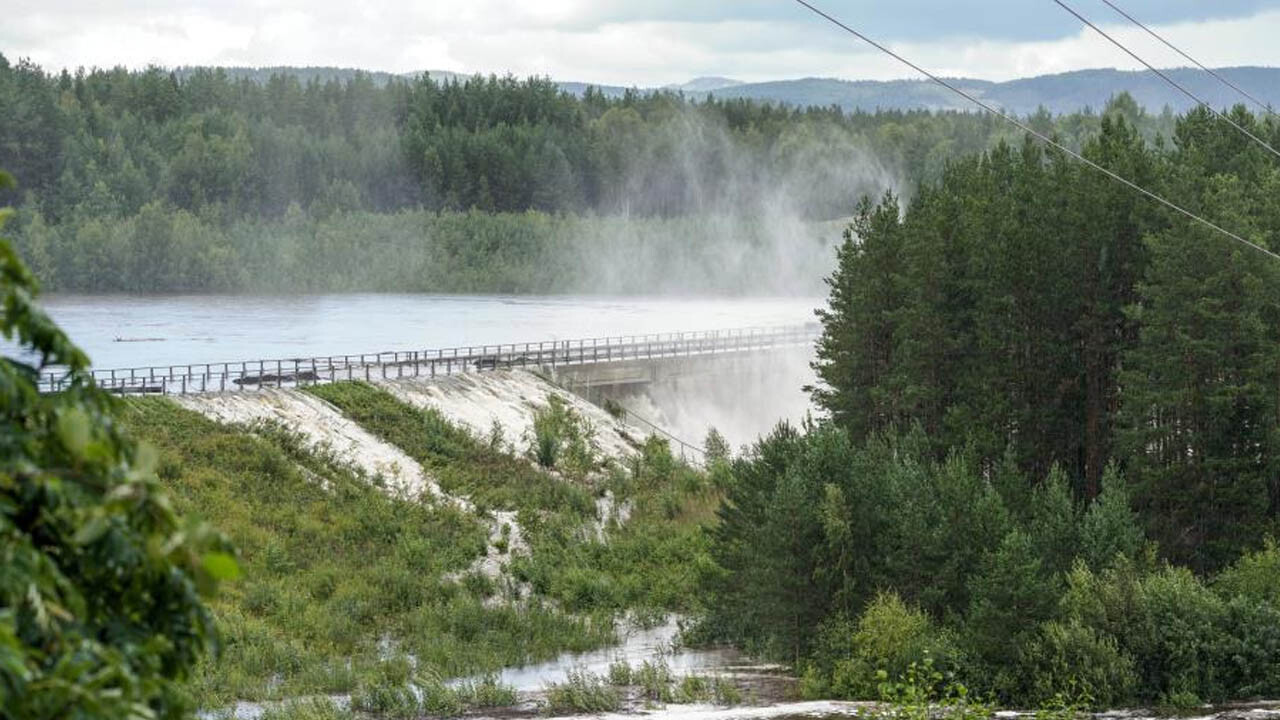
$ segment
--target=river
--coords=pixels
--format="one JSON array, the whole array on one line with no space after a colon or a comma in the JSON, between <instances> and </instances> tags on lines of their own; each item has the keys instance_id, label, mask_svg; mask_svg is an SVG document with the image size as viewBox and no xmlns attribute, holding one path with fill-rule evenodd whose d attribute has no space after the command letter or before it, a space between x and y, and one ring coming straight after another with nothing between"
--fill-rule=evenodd
<instances>
[{"instance_id":1,"label":"river","mask_svg":"<svg viewBox=\"0 0 1280 720\"><path fill-rule=\"evenodd\" d=\"M794 324L814 321L813 310L824 303L820 298L718 298L378 294L327 294L319 295L49 295L41 303L77 344L87 351L97 369L284 358L681 331Z\"/></svg>"}]
</instances>

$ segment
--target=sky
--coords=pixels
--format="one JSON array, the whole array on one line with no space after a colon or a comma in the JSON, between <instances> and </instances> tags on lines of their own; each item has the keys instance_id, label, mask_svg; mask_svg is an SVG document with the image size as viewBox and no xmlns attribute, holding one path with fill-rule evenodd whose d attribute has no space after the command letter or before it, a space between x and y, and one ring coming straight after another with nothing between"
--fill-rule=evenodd
<instances>
[{"instance_id":1,"label":"sky","mask_svg":"<svg viewBox=\"0 0 1280 720\"><path fill-rule=\"evenodd\" d=\"M361 0L7 0L0 26L0 52L12 60L27 57L48 69L125 65L341 66L403 73L427 70L549 76L558 80L647 87L684 82L697 76L725 76L748 82L816 76L876 80L915 77L914 73L830 26L792 0L424 0L397 3ZM1050 0L812 0L816 5L939 74L997 80L1097 67L1141 67ZM1209 66L1280 65L1280 0L1112 0ZM1159 67L1187 64L1097 0L1065 0L1083 15L1099 23Z\"/></svg>"}]
</instances>

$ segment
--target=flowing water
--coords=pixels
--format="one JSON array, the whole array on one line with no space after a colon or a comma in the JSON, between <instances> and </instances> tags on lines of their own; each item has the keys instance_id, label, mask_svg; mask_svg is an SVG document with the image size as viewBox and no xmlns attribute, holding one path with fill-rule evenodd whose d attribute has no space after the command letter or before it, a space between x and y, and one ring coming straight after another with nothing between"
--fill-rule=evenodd
<instances>
[{"instance_id":1,"label":"flowing water","mask_svg":"<svg viewBox=\"0 0 1280 720\"><path fill-rule=\"evenodd\" d=\"M538 691L550 684L565 682L570 671L584 671L607 677L610 665L616 662L626 662L635 669L645 662L662 661L677 675L714 670L734 666L742 661L741 653L726 648L690 649L677 647L678 627L673 620L651 628L634 628L623 633L618 645L581 653L566 653L550 661L522 667L508 668L497 674L498 681L519 691Z\"/></svg>"},{"instance_id":2,"label":"flowing water","mask_svg":"<svg viewBox=\"0 0 1280 720\"><path fill-rule=\"evenodd\" d=\"M330 294L285 296L224 295L52 295L41 299L44 307L99 368L200 363L430 349L461 346L804 323L814 321L813 310L824 303L820 298L714 298L371 294Z\"/></svg>"}]
</instances>

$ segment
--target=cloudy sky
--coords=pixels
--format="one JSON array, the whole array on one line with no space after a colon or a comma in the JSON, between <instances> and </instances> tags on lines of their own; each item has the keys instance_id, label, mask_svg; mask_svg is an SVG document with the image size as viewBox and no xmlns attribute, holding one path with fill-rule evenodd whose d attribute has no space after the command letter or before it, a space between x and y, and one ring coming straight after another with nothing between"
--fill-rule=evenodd
<instances>
[{"instance_id":1,"label":"cloudy sky","mask_svg":"<svg viewBox=\"0 0 1280 720\"><path fill-rule=\"evenodd\" d=\"M13 59L27 56L48 68L120 65L331 65L402 72L427 69L549 75L557 79L644 86L683 82L696 76L719 75L750 81L812 76L874 79L912 77L912 73L830 27L791 0L420 0L395 3L357 0L7 0L0 32L0 52ZM1091 67L1135 68L1135 63L1049 0L814 0L815 4L939 73L997 80ZM1280 0L1112 0L1158 29L1209 65L1280 65ZM1112 28L1136 50L1161 66L1184 65L1168 50L1130 26L1099 0L1066 0L1081 13Z\"/></svg>"}]
</instances>

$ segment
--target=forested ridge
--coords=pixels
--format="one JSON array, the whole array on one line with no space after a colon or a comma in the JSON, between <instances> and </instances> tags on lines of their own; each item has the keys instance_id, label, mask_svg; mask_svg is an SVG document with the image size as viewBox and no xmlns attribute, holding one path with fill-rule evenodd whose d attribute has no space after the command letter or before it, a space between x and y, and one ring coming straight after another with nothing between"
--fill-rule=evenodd
<instances>
[{"instance_id":1,"label":"forested ridge","mask_svg":"<svg viewBox=\"0 0 1280 720\"><path fill-rule=\"evenodd\" d=\"M808 693L867 698L885 690L875 676L923 678L940 671L1007 704L1068 707L1145 703L1184 708L1206 701L1263 697L1280 692L1280 555L1274 543L1280 517L1280 261L1158 204L1067 156L1028 140L957 160L906 204L891 195L861 204L830 280L812 395L828 418L802 430L782 426L737 462L712 549L717 569L706 578L711 596L705 632L805 666ZM1121 116L1108 116L1084 155L1265 249L1280 248L1280 166L1268 151L1203 109L1180 117L1169 142L1149 143ZM1235 108L1231 118L1261 138L1280 138L1280 125ZM923 684L946 695L941 675Z\"/></svg>"},{"instance_id":2,"label":"forested ridge","mask_svg":"<svg viewBox=\"0 0 1280 720\"><path fill-rule=\"evenodd\" d=\"M325 80L283 72L251 77L205 68L47 72L32 63L0 61L0 165L10 168L21 185L0 198L20 208L12 229L20 247L50 289L97 291L289 290L554 291L547 281L510 282L544 273L547 262L572 270L557 277L561 291L633 291L605 285L577 259L585 250L611 258L633 256L641 238L666 238L669 248L646 276L662 277L689 265L707 267L690 281L712 291L754 286L752 278L716 276L710 260L722 239L692 223L633 231L631 221L710 217L740 219L729 231L761 251L752 259L759 275L768 271L777 245L796 242L795 222L845 218L861 196L891 187L908 194L917 182L939 177L947 161L1017 137L995 119L980 114L913 112L847 113L835 108L793 108L744 100L692 100L675 93L631 91L613 98L591 88L577 97L540 78L398 79L359 73ZM1040 112L1029 121L1077 145L1097 134L1102 116L1086 113L1056 117ZM1151 139L1169 133L1171 117L1147 115L1126 99L1118 105ZM508 236L533 238L534 252L482 251L495 224ZM468 282L438 270L464 257ZM572 229L552 238L540 230L550 224ZM775 232L778 217L788 220L787 232ZM800 231L805 248L817 232Z\"/></svg>"}]
</instances>

